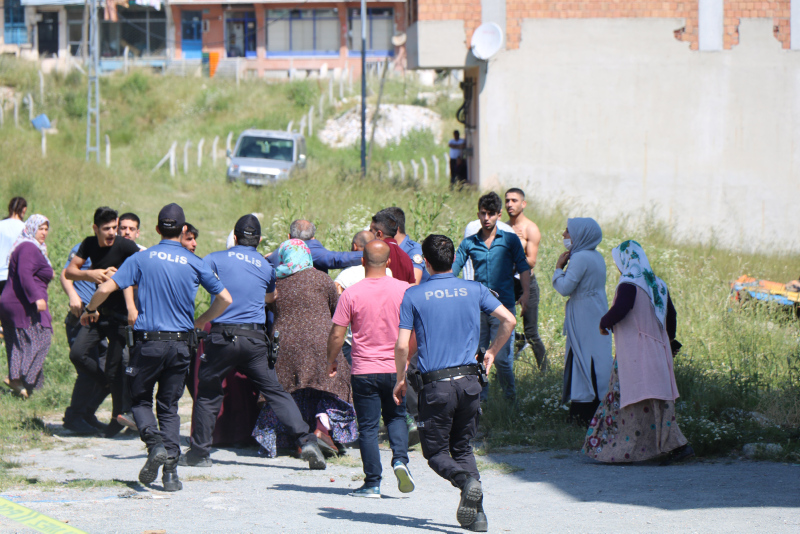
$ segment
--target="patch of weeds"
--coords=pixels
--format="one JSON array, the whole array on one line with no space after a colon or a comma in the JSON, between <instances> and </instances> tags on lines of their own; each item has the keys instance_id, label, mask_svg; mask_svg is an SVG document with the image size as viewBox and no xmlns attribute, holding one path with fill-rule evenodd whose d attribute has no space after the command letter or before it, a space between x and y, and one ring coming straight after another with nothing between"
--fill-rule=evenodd
<instances>
[{"instance_id":1,"label":"patch of weeds","mask_svg":"<svg viewBox=\"0 0 800 534\"><path fill-rule=\"evenodd\" d=\"M359 459L347 454L343 454L338 456L326 459L329 465L335 465L345 467L361 467L362 465L360 459Z\"/></svg>"},{"instance_id":2,"label":"patch of weeds","mask_svg":"<svg viewBox=\"0 0 800 534\"><path fill-rule=\"evenodd\" d=\"M510 474L524 470L524 468L516 466L503 462L488 462L481 460L477 460L476 463L479 471L483 472L486 471L493 471L502 474Z\"/></svg>"},{"instance_id":3,"label":"patch of weeds","mask_svg":"<svg viewBox=\"0 0 800 534\"><path fill-rule=\"evenodd\" d=\"M365 475L362 473L358 473L360 474L355 474L351 476L351 481L361 481L365 479Z\"/></svg>"}]
</instances>

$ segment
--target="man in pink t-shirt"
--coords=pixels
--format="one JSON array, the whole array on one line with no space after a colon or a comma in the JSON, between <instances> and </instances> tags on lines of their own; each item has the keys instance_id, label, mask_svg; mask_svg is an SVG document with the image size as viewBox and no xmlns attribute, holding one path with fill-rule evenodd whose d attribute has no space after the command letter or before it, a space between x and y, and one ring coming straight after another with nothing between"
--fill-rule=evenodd
<instances>
[{"instance_id":1,"label":"man in pink t-shirt","mask_svg":"<svg viewBox=\"0 0 800 534\"><path fill-rule=\"evenodd\" d=\"M364 485L350 494L350 496L380 498L381 466L378 437L381 415L387 428L391 448L393 452L392 464L400 492L407 493L413 491L415 485L408 468L408 433L405 403L395 404L392 397L396 376L394 348L399 332L399 310L406 290L411 287L408 283L386 275L390 252L389 245L379 239L366 244L362 260L366 274L365 279L347 288L340 297L332 320L333 324L328 341L328 371L331 377L336 374L336 360L341 348L349 325L353 334L351 377L353 400L359 427L359 442L365 478Z\"/></svg>"}]
</instances>

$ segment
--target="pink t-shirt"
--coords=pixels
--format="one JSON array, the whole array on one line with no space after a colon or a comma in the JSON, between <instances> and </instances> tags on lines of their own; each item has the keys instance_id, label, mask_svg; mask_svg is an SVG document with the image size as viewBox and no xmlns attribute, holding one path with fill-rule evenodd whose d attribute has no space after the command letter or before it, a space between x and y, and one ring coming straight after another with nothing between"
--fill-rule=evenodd
<instances>
[{"instance_id":1,"label":"pink t-shirt","mask_svg":"<svg viewBox=\"0 0 800 534\"><path fill-rule=\"evenodd\" d=\"M394 348L399 332L399 311L405 291L411 286L406 282L387 276L379 278L367 278L347 288L340 297L332 321L335 325L344 326L350 325L353 334L351 374L356 375L379 373L396 373Z\"/></svg>"}]
</instances>

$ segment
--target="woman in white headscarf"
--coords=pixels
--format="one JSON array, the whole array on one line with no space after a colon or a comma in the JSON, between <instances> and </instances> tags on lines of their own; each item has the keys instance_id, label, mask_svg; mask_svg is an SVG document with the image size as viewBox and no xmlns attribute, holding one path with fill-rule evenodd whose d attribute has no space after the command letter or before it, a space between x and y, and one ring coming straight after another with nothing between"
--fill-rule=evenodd
<instances>
[{"instance_id":1,"label":"woman in white headscarf","mask_svg":"<svg viewBox=\"0 0 800 534\"><path fill-rule=\"evenodd\" d=\"M642 461L670 452L663 465L693 456L694 452L678 426L674 402L678 395L673 369L673 349L676 327L676 314L665 282L655 275L643 249L636 241L628 240L612 250L612 257L621 274L613 305L599 323L600 330L606 335L608 330L612 328L616 345L616 355L608 392L591 422L583 448L585 454L600 461L610 463Z\"/></svg>"},{"instance_id":2,"label":"woman in white headscarf","mask_svg":"<svg viewBox=\"0 0 800 534\"><path fill-rule=\"evenodd\" d=\"M564 404L570 401L570 419L587 427L601 399L605 396L611 371L612 359L610 338L601 335L597 328L600 318L609 310L605 288L606 280L606 266L602 255L595 250L602 240L602 231L596 220L589 218L570 218L567 223L567 228L563 234L566 251L558 259L552 281L553 286L561 295L570 297L566 304L564 327L566 339L564 382L562 400Z\"/></svg>"},{"instance_id":3,"label":"woman in white headscarf","mask_svg":"<svg viewBox=\"0 0 800 534\"><path fill-rule=\"evenodd\" d=\"M47 255L46 239L49 229L49 220L42 215L34 214L27 220L23 232L13 245L9 258L8 280L0 297L0 319L3 325L8 362L9 376L3 382L18 395L27 398L33 390L43 386L43 365L49 350L52 334L51 316L49 312L47 286L55 275Z\"/></svg>"}]
</instances>

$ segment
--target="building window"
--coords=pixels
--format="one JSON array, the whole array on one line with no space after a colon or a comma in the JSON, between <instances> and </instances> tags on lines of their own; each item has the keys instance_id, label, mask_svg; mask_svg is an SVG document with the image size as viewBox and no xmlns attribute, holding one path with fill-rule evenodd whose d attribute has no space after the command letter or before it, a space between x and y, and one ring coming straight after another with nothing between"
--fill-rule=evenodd
<instances>
[{"instance_id":1,"label":"building window","mask_svg":"<svg viewBox=\"0 0 800 534\"><path fill-rule=\"evenodd\" d=\"M5 0L4 5L4 39L6 44L15 44L19 45L28 43L27 31L24 18L24 8L21 4L20 0Z\"/></svg>"},{"instance_id":2,"label":"building window","mask_svg":"<svg viewBox=\"0 0 800 534\"><path fill-rule=\"evenodd\" d=\"M100 52L102 57L119 57L123 55L125 47L129 47L129 54L135 57L162 56L166 54L166 14L163 10L159 11L148 8L134 8L126 9L120 6L117 8L118 22L104 21L100 22ZM72 49L72 33L70 33L70 44Z\"/></svg>"},{"instance_id":3,"label":"building window","mask_svg":"<svg viewBox=\"0 0 800 534\"><path fill-rule=\"evenodd\" d=\"M268 55L278 56L287 55L337 56L339 54L340 40L338 9L314 9L312 10L267 10L267 49Z\"/></svg>"},{"instance_id":4,"label":"building window","mask_svg":"<svg viewBox=\"0 0 800 534\"><path fill-rule=\"evenodd\" d=\"M240 57L257 58L256 45L256 23L255 12L231 12L226 14L226 45L227 57Z\"/></svg>"},{"instance_id":5,"label":"building window","mask_svg":"<svg viewBox=\"0 0 800 534\"><path fill-rule=\"evenodd\" d=\"M391 40L394 33L394 16L392 8L367 8L367 14L366 45L367 55L376 56L394 56L394 49ZM361 14L360 9L349 9L349 29L348 36L350 55L360 55L361 49Z\"/></svg>"},{"instance_id":6,"label":"building window","mask_svg":"<svg viewBox=\"0 0 800 534\"><path fill-rule=\"evenodd\" d=\"M68 39L69 53L74 56L79 56L81 52L81 48L83 35L83 8L75 9L67 8Z\"/></svg>"}]
</instances>

